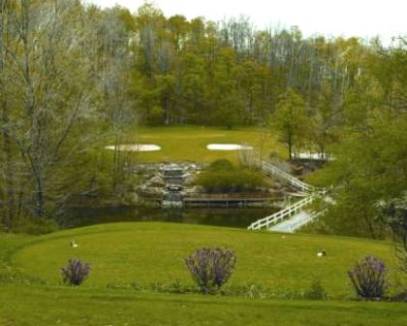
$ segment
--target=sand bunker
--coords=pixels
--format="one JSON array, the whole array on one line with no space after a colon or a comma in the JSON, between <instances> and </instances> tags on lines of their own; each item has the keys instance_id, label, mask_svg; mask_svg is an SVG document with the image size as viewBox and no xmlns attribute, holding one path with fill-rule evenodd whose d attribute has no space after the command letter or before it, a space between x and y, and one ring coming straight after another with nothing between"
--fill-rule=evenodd
<instances>
[{"instance_id":1,"label":"sand bunker","mask_svg":"<svg viewBox=\"0 0 407 326\"><path fill-rule=\"evenodd\" d=\"M207 144L207 149L211 151L232 151L249 150L253 150L253 147L244 145L234 144L209 144L208 146Z\"/></svg>"},{"instance_id":2,"label":"sand bunker","mask_svg":"<svg viewBox=\"0 0 407 326\"><path fill-rule=\"evenodd\" d=\"M131 145L127 144L129 145L118 145L117 148L119 151L138 152L151 152L160 151L161 147L157 145L153 144L135 144ZM115 150L117 146L106 146L105 149L111 150Z\"/></svg>"}]
</instances>

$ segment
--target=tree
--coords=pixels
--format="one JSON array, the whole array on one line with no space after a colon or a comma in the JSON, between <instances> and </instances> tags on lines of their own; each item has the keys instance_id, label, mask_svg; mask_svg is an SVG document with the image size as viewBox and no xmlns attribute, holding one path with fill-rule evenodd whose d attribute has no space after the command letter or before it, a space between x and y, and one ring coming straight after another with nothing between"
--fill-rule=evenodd
<instances>
[{"instance_id":1,"label":"tree","mask_svg":"<svg viewBox=\"0 0 407 326\"><path fill-rule=\"evenodd\" d=\"M332 147L335 160L331 162L312 178L324 186L334 186L331 194L335 199L335 205L330 205L325 221L333 233L381 238L384 234L384 225L380 217L380 211L378 203L400 197L407 187L407 114L397 114L386 112L381 112L374 116L370 117L368 126L361 131L352 131L348 129L343 135L340 143Z\"/></svg>"},{"instance_id":2,"label":"tree","mask_svg":"<svg viewBox=\"0 0 407 326\"><path fill-rule=\"evenodd\" d=\"M290 160L293 158L293 154L294 146L303 144L307 136L310 120L305 111L305 103L301 96L293 90L289 89L284 96L282 96L277 106L276 110L271 117L271 124L273 129L279 133L281 138L288 146L288 156Z\"/></svg>"},{"instance_id":3,"label":"tree","mask_svg":"<svg viewBox=\"0 0 407 326\"><path fill-rule=\"evenodd\" d=\"M0 175L5 177L0 182L0 200L8 204L3 208L7 211L4 223L10 228L21 218L32 216L39 220L53 215L75 193L85 192L94 186L89 172L94 161L92 149L95 145L102 119L98 71L103 65L102 53L107 49L99 46L93 23L101 16L91 8L87 13L80 2L74 0L60 1L38 1L21 0L11 2L1 1L0 66L0 141L2 148L0 154L6 164L0 165ZM123 40L127 47L128 40Z\"/></svg>"},{"instance_id":4,"label":"tree","mask_svg":"<svg viewBox=\"0 0 407 326\"><path fill-rule=\"evenodd\" d=\"M4 197L4 218L3 222L7 230L10 230L12 226L12 222L16 214L15 195L16 190L15 188L14 157L14 153L12 149L12 141L10 121L10 102L7 93L7 86L8 76L7 76L9 61L10 58L7 55L7 50L10 46L9 42L10 38L10 30L11 10L13 10L11 2L5 0L1 0L0 3L0 133L2 141L0 145L1 146L0 157L4 165L2 176L3 176L3 182L0 182L0 194L2 189L4 191L4 195L0 197ZM1 183L5 183L3 187L1 187Z\"/></svg>"},{"instance_id":5,"label":"tree","mask_svg":"<svg viewBox=\"0 0 407 326\"><path fill-rule=\"evenodd\" d=\"M401 268L403 272L407 273L407 193L405 193L399 198L395 198L386 202L380 203L380 207L382 211L385 221L391 228L396 243L397 255L399 259Z\"/></svg>"}]
</instances>

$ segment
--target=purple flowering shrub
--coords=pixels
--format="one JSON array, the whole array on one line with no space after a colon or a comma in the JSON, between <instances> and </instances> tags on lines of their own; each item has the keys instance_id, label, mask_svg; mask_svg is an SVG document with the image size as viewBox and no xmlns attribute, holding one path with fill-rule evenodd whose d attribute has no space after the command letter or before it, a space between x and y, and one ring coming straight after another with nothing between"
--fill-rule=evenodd
<instances>
[{"instance_id":1,"label":"purple flowering shrub","mask_svg":"<svg viewBox=\"0 0 407 326\"><path fill-rule=\"evenodd\" d=\"M356 292L359 297L372 299L373 298L382 298L384 295L387 288L387 284L386 279L387 270L384 262L377 258L373 256L367 256L357 263L352 270L348 271L348 274L354 287Z\"/></svg>"},{"instance_id":2,"label":"purple flowering shrub","mask_svg":"<svg viewBox=\"0 0 407 326\"><path fill-rule=\"evenodd\" d=\"M84 282L84 281L88 276L90 272L90 265L78 259L70 259L65 267L61 268L61 273L63 282L66 284L78 286Z\"/></svg>"},{"instance_id":3,"label":"purple flowering shrub","mask_svg":"<svg viewBox=\"0 0 407 326\"><path fill-rule=\"evenodd\" d=\"M228 249L216 248L201 248L185 259L186 265L190 272L192 277L203 293L213 293L220 289L228 280L233 273L236 262L236 257L233 251Z\"/></svg>"}]
</instances>

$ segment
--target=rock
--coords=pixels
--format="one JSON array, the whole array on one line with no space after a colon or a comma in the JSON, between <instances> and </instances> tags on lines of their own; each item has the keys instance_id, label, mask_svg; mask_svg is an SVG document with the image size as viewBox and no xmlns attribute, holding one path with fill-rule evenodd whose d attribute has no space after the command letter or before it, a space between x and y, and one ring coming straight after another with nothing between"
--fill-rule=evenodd
<instances>
[{"instance_id":1,"label":"rock","mask_svg":"<svg viewBox=\"0 0 407 326\"><path fill-rule=\"evenodd\" d=\"M150 179L149 184L154 187L164 187L165 185L165 183L162 177L157 175Z\"/></svg>"}]
</instances>

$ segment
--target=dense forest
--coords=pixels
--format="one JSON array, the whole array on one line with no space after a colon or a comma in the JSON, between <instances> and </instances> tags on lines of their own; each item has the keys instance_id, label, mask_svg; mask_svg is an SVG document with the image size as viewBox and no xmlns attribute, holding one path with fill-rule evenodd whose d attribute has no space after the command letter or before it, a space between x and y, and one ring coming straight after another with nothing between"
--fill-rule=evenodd
<instances>
[{"instance_id":1,"label":"dense forest","mask_svg":"<svg viewBox=\"0 0 407 326\"><path fill-rule=\"evenodd\" d=\"M122 190L125 179L122 168L124 158L117 152L112 163L107 163L96 150L106 137L121 143L130 125L172 125L187 124L214 125L230 128L248 125L276 130L288 147L290 159L295 147L333 153L336 159L313 178L322 185L335 185L333 192L338 204L331 209L325 224L320 227L326 232L365 235L380 237L383 232L379 201L387 202L402 197L407 187L407 39L397 35L392 47L384 47L378 39L369 43L357 38L304 37L298 28L256 30L249 19L243 17L215 23L200 17L190 20L182 16L165 17L161 10L146 2L135 14L119 7L103 10L95 6L84 5L78 0L0 0L0 210L5 228L9 230L28 218L36 222L56 216L75 195L94 195Z\"/></svg>"}]
</instances>

